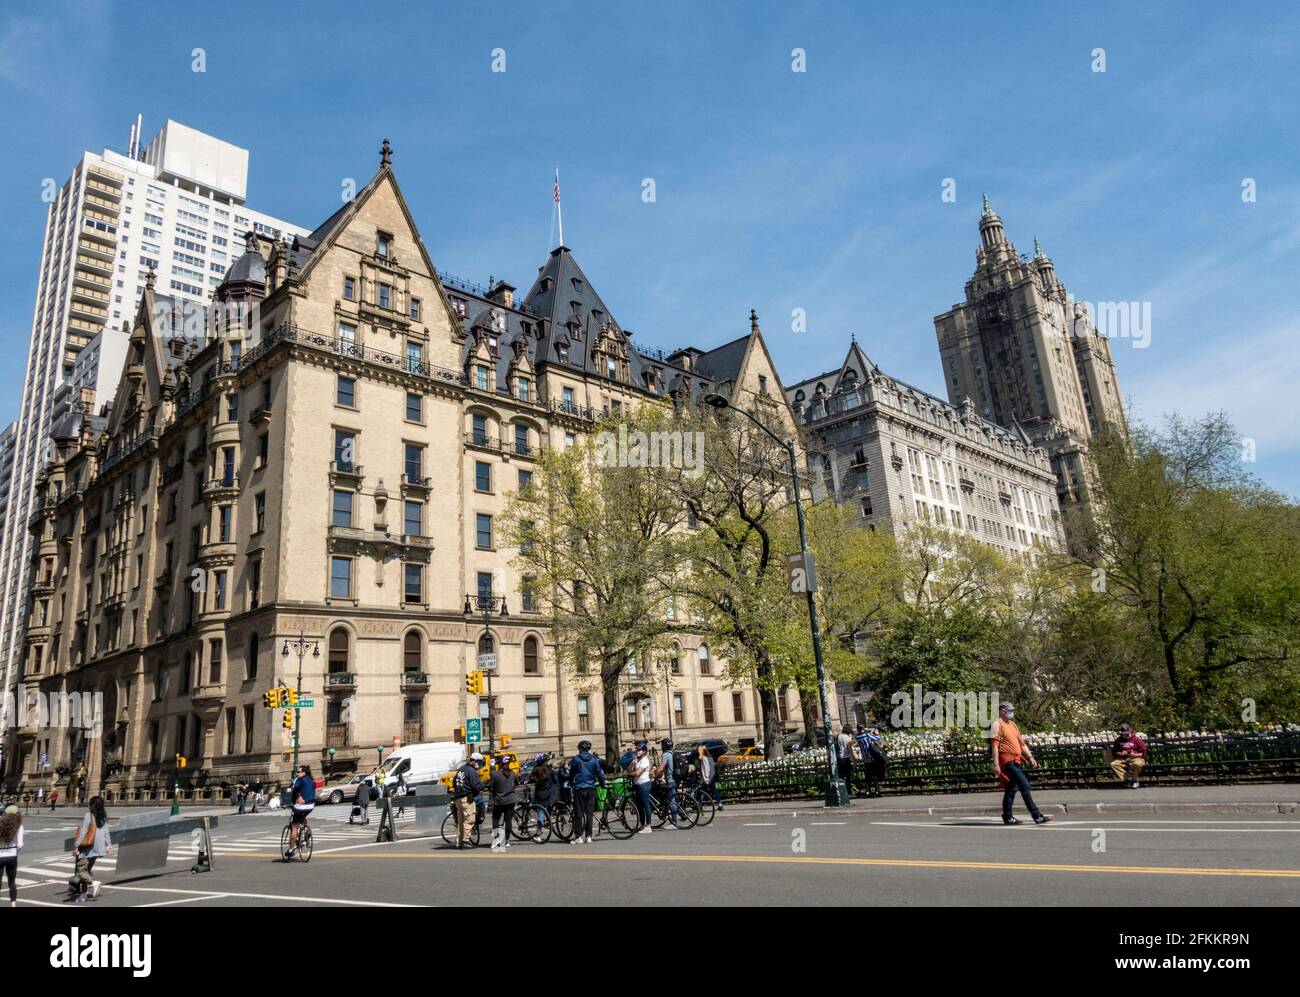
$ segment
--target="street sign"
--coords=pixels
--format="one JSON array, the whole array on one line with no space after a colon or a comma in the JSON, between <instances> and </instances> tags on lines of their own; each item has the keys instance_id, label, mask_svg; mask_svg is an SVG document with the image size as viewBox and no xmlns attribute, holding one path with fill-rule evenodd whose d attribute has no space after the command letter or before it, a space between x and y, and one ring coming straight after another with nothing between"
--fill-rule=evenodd
<instances>
[{"instance_id":1,"label":"street sign","mask_svg":"<svg viewBox=\"0 0 1300 997\"><path fill-rule=\"evenodd\" d=\"M497 666L497 657L495 653L482 653L477 656L477 668L483 670L495 670Z\"/></svg>"},{"instance_id":2,"label":"street sign","mask_svg":"<svg viewBox=\"0 0 1300 997\"><path fill-rule=\"evenodd\" d=\"M483 741L482 719L478 717L471 717L466 719L465 726L467 743L479 743Z\"/></svg>"},{"instance_id":3,"label":"street sign","mask_svg":"<svg viewBox=\"0 0 1300 997\"><path fill-rule=\"evenodd\" d=\"M298 703L296 704L298 708L309 708L314 707L314 700L310 699L299 699Z\"/></svg>"},{"instance_id":4,"label":"street sign","mask_svg":"<svg viewBox=\"0 0 1300 997\"><path fill-rule=\"evenodd\" d=\"M812 554L795 553L786 556L786 564L788 580L788 588L791 593L800 595L817 591L816 569Z\"/></svg>"}]
</instances>

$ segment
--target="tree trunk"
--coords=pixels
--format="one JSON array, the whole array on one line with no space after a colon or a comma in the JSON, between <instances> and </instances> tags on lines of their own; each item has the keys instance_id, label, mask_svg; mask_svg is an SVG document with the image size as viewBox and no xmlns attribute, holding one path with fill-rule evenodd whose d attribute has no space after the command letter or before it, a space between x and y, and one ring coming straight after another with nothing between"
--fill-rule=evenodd
<instances>
[{"instance_id":1,"label":"tree trunk","mask_svg":"<svg viewBox=\"0 0 1300 997\"><path fill-rule=\"evenodd\" d=\"M817 718L818 708L820 704L820 695L815 683L812 688L807 689L803 688L798 688L802 717L806 736L810 738L808 743L813 747L816 746L816 730L822 726Z\"/></svg>"},{"instance_id":2,"label":"tree trunk","mask_svg":"<svg viewBox=\"0 0 1300 997\"><path fill-rule=\"evenodd\" d=\"M619 729L620 709L618 680L619 682L619 672L611 674L608 668L602 667L602 696L604 711L604 756L607 763L616 767L619 751Z\"/></svg>"}]
</instances>

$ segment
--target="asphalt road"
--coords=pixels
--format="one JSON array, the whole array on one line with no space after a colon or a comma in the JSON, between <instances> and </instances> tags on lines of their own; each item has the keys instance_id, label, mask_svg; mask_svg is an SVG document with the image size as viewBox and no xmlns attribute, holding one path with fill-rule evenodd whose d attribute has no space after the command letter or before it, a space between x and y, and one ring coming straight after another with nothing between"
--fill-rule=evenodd
<instances>
[{"instance_id":1,"label":"asphalt road","mask_svg":"<svg viewBox=\"0 0 1300 997\"><path fill-rule=\"evenodd\" d=\"M884 906L1116 906L1300 906L1300 815L1253 813L1060 815L1051 825L1008 827L986 817L913 817L866 813L726 811L708 828L640 835L626 841L599 839L590 845L518 843L501 854L484 847L464 853L445 848L440 838L414 837L376 845L376 826L348 826L346 807L320 807L314 817L316 853L309 865L277 861L283 814L221 817L216 835L216 869L192 875L189 839L175 838L166 872L119 877L110 858L97 870L105 889L86 910L118 906L207 906L508 905L718 905L739 906L861 904ZM61 905L62 885L72 870L61 844L74 820L62 816L30 819L20 866L20 905ZM403 835L414 830L410 819L398 826Z\"/></svg>"}]
</instances>

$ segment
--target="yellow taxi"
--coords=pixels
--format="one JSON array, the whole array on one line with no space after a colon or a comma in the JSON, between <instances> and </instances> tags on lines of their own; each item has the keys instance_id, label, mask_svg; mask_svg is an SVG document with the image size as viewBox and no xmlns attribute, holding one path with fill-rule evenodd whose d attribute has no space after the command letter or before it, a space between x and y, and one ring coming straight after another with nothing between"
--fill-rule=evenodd
<instances>
[{"instance_id":1,"label":"yellow taxi","mask_svg":"<svg viewBox=\"0 0 1300 997\"><path fill-rule=\"evenodd\" d=\"M485 785L490 781L492 767L499 765L506 765L518 776L521 771L521 765L518 755L513 752L499 752L491 756L485 754L485 760L479 771L480 778ZM456 774L460 766L440 776L439 782L445 786L451 792Z\"/></svg>"},{"instance_id":2,"label":"yellow taxi","mask_svg":"<svg viewBox=\"0 0 1300 997\"><path fill-rule=\"evenodd\" d=\"M761 761L765 758L764 748L757 746L749 746L747 747L739 747L720 756L717 765L721 766Z\"/></svg>"}]
</instances>

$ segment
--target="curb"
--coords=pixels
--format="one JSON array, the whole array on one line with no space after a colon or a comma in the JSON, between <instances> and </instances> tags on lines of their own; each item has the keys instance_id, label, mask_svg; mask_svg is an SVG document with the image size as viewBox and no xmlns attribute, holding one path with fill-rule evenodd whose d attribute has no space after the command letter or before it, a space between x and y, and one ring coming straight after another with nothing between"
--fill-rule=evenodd
<instances>
[{"instance_id":1,"label":"curb","mask_svg":"<svg viewBox=\"0 0 1300 997\"><path fill-rule=\"evenodd\" d=\"M1289 815L1300 811L1300 803L1286 802L1225 803L1221 802L1185 802L1181 803L1108 803L1044 804L1039 807L1041 811L1055 814L1190 813L1267 813ZM718 814L719 818L769 816L830 813L858 816L933 816L938 817L985 816L1001 816L1000 806L964 806L878 809L832 808L816 805L801 807L796 805L788 809L776 809L757 811L725 810Z\"/></svg>"}]
</instances>

